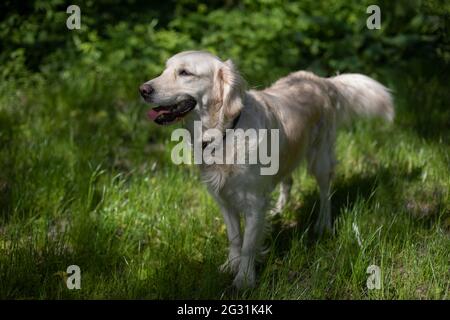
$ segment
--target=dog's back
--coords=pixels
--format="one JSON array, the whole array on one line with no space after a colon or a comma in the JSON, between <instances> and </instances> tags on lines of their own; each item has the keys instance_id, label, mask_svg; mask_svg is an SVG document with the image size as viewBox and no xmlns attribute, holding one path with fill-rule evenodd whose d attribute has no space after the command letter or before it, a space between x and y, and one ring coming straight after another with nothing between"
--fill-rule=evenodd
<instances>
[{"instance_id":1,"label":"dog's back","mask_svg":"<svg viewBox=\"0 0 450 320\"><path fill-rule=\"evenodd\" d=\"M366 76L359 74L345 74L329 78L323 78L306 71L298 71L280 79L271 86L261 91L252 91L253 95L268 109L274 114L288 146L291 151L302 149L298 142L309 145L314 138L314 133L321 128L333 130L341 123L355 116L377 116L392 122L394 115L394 111L392 99L388 89L378 82Z\"/></svg>"}]
</instances>

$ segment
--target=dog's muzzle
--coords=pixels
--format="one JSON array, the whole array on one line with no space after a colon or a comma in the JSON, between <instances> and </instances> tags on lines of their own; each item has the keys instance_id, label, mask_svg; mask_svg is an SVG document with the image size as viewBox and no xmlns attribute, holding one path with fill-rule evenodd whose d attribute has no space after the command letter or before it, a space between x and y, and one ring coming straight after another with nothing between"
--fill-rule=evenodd
<instances>
[{"instance_id":1,"label":"dog's muzzle","mask_svg":"<svg viewBox=\"0 0 450 320\"><path fill-rule=\"evenodd\" d=\"M151 109L148 113L148 117L156 123L162 125L166 125L171 124L179 120L185 116L193 109L194 109L197 103L195 99L189 96L189 97L173 105L162 106L158 106Z\"/></svg>"}]
</instances>

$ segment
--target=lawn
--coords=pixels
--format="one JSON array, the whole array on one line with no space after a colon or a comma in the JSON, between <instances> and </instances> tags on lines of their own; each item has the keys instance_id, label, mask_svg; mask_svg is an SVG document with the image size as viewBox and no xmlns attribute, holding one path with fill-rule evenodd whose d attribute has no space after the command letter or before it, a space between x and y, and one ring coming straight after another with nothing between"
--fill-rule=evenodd
<instances>
[{"instance_id":1,"label":"lawn","mask_svg":"<svg viewBox=\"0 0 450 320\"><path fill-rule=\"evenodd\" d=\"M176 166L170 161L172 127L159 127L145 119L146 107L139 98L137 89L141 80L123 76L121 82L91 76L71 78L50 74L2 83L0 101L0 299L167 299L200 298L316 299L449 299L450 283L450 161L448 72L438 77L411 75L404 71L387 73L381 80L393 90L397 115L393 124L362 120L340 130L337 146L339 163L333 186L333 209L335 233L319 239L310 232L317 210L319 198L314 180L300 167L296 172L292 199L280 218L269 222L272 227L267 240L269 254L258 267L258 284L255 289L238 293L228 289L233 277L217 271L227 254L226 230L218 208L200 181L195 166ZM69 290L66 285L68 265L78 265L81 270L81 290ZM369 265L378 265L381 271L381 288L370 290L366 286Z\"/></svg>"}]
</instances>

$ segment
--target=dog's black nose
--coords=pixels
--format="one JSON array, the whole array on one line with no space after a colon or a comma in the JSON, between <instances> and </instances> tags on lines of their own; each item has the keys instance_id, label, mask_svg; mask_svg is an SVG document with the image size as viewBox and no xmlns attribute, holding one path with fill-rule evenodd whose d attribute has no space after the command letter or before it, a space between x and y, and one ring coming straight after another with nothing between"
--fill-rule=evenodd
<instances>
[{"instance_id":1,"label":"dog's black nose","mask_svg":"<svg viewBox=\"0 0 450 320\"><path fill-rule=\"evenodd\" d=\"M150 96L154 89L150 84L145 83L139 87L139 89L141 96L145 98L146 97Z\"/></svg>"}]
</instances>

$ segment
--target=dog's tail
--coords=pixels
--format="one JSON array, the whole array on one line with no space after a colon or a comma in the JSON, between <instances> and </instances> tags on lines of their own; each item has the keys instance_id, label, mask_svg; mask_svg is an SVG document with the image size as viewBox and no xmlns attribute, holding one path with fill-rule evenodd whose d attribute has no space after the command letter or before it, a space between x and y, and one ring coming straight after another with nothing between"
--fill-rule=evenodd
<instances>
[{"instance_id":1,"label":"dog's tail","mask_svg":"<svg viewBox=\"0 0 450 320\"><path fill-rule=\"evenodd\" d=\"M343 74L328 79L336 90L337 101L338 119L344 122L355 115L361 116L380 117L390 122L394 119L394 110L392 98L389 89L373 79L361 74Z\"/></svg>"}]
</instances>

